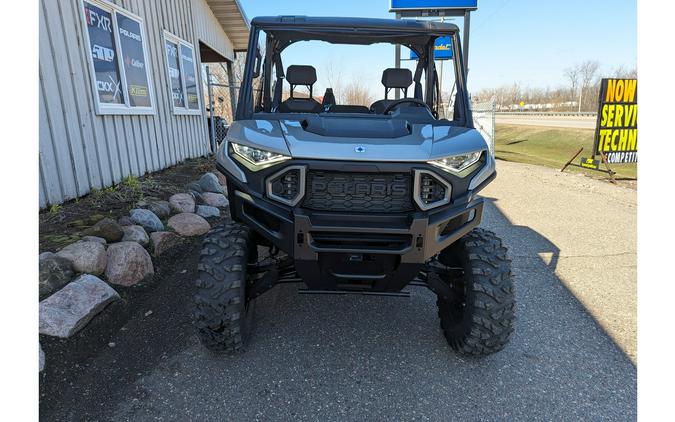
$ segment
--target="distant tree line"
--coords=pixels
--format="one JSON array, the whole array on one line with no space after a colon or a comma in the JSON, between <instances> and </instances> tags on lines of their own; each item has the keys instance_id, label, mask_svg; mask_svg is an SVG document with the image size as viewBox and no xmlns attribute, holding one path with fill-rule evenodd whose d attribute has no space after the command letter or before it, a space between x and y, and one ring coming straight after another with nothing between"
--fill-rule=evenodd
<instances>
[{"instance_id":1,"label":"distant tree line","mask_svg":"<svg viewBox=\"0 0 675 422\"><path fill-rule=\"evenodd\" d=\"M524 86L517 82L496 88L483 89L472 95L472 100L476 102L487 101L495 97L498 111L558 111L592 112L597 111L598 98L601 79L610 77L623 78L637 78L637 68L630 69L620 66L608 72L601 73L599 61L589 60L574 65L564 69L563 74L566 84L554 88L548 87L544 88Z\"/></svg>"}]
</instances>

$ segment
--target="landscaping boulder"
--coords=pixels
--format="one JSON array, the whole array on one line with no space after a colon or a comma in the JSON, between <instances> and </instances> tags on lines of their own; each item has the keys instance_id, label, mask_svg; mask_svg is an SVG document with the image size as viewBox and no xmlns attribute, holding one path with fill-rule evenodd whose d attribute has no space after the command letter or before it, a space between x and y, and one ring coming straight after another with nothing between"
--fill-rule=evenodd
<instances>
[{"instance_id":1,"label":"landscaping boulder","mask_svg":"<svg viewBox=\"0 0 675 422\"><path fill-rule=\"evenodd\" d=\"M155 214L160 218L165 218L169 216L171 212L170 205L168 201L161 200L154 198L150 198L139 201L137 204L137 207L147 209L151 211Z\"/></svg>"},{"instance_id":2,"label":"landscaping boulder","mask_svg":"<svg viewBox=\"0 0 675 422\"><path fill-rule=\"evenodd\" d=\"M206 205L223 208L228 207L229 204L227 199L224 195L219 193L214 193L206 192L201 194L202 197Z\"/></svg>"},{"instance_id":3,"label":"landscaping boulder","mask_svg":"<svg viewBox=\"0 0 675 422\"><path fill-rule=\"evenodd\" d=\"M197 205L196 208L196 214L200 216L205 218L216 217L220 217L220 210L216 207L205 205Z\"/></svg>"},{"instance_id":4,"label":"landscaping boulder","mask_svg":"<svg viewBox=\"0 0 675 422\"><path fill-rule=\"evenodd\" d=\"M110 283L126 286L134 285L148 277L154 274L154 270L151 258L147 251L138 243L131 241L123 241L109 246L107 253L107 258L108 262L105 272L106 277Z\"/></svg>"},{"instance_id":5,"label":"landscaping boulder","mask_svg":"<svg viewBox=\"0 0 675 422\"><path fill-rule=\"evenodd\" d=\"M144 209L132 209L130 212L130 217L132 222L143 227L147 232L162 231L164 230L164 226L160 219L151 211Z\"/></svg>"},{"instance_id":6,"label":"landscaping boulder","mask_svg":"<svg viewBox=\"0 0 675 422\"><path fill-rule=\"evenodd\" d=\"M118 224L120 224L122 226L134 225L134 223L129 216L123 216L118 219Z\"/></svg>"},{"instance_id":7,"label":"landscaping boulder","mask_svg":"<svg viewBox=\"0 0 675 422\"><path fill-rule=\"evenodd\" d=\"M168 220L168 226L174 229L179 234L185 236L198 236L204 234L210 230L210 225L204 218L196 214L190 213L181 213L173 216Z\"/></svg>"},{"instance_id":8,"label":"landscaping boulder","mask_svg":"<svg viewBox=\"0 0 675 422\"><path fill-rule=\"evenodd\" d=\"M121 241L129 241L138 243L144 247L148 245L149 241L148 235L143 227L139 225L131 225L123 227L124 235Z\"/></svg>"},{"instance_id":9,"label":"landscaping boulder","mask_svg":"<svg viewBox=\"0 0 675 422\"><path fill-rule=\"evenodd\" d=\"M41 344L39 344L39 372L41 372L44 370L45 366L45 355L41 346Z\"/></svg>"},{"instance_id":10,"label":"landscaping boulder","mask_svg":"<svg viewBox=\"0 0 675 422\"><path fill-rule=\"evenodd\" d=\"M57 255L66 259L71 262L75 271L79 273L85 273L99 275L104 272L106 265L107 259L104 245L98 242L84 241L80 241L65 247L58 252Z\"/></svg>"},{"instance_id":11,"label":"landscaping boulder","mask_svg":"<svg viewBox=\"0 0 675 422\"><path fill-rule=\"evenodd\" d=\"M199 184L204 192L221 193L224 191L223 190L219 182L218 177L214 174L209 172L205 174L199 179Z\"/></svg>"},{"instance_id":12,"label":"landscaping boulder","mask_svg":"<svg viewBox=\"0 0 675 422\"><path fill-rule=\"evenodd\" d=\"M107 243L106 239L96 236L85 236L81 238L81 241L88 241L95 242L99 243L103 245L106 245Z\"/></svg>"},{"instance_id":13,"label":"landscaping boulder","mask_svg":"<svg viewBox=\"0 0 675 422\"><path fill-rule=\"evenodd\" d=\"M198 182L193 182L189 184L186 187L188 191L195 191L202 194L203 190L201 186Z\"/></svg>"},{"instance_id":14,"label":"landscaping boulder","mask_svg":"<svg viewBox=\"0 0 675 422\"><path fill-rule=\"evenodd\" d=\"M90 320L112 301L119 299L118 293L107 284L95 276L85 273L51 296L39 303L39 333L64 338L68 338L85 326Z\"/></svg>"},{"instance_id":15,"label":"landscaping boulder","mask_svg":"<svg viewBox=\"0 0 675 422\"><path fill-rule=\"evenodd\" d=\"M124 234L121 227L117 222L110 218L104 218L98 222L93 226L85 232L89 235L99 237L104 239L109 242L116 242L122 239Z\"/></svg>"},{"instance_id":16,"label":"landscaping boulder","mask_svg":"<svg viewBox=\"0 0 675 422\"><path fill-rule=\"evenodd\" d=\"M195 201L192 195L185 193L180 193L172 195L169 199L169 203L172 210L178 213L193 213L195 208Z\"/></svg>"},{"instance_id":17,"label":"landscaping boulder","mask_svg":"<svg viewBox=\"0 0 675 422\"><path fill-rule=\"evenodd\" d=\"M190 195L194 198L195 202L195 204L200 205L206 204L203 198L202 197L202 193L195 191L191 191L193 190L189 191Z\"/></svg>"},{"instance_id":18,"label":"landscaping boulder","mask_svg":"<svg viewBox=\"0 0 675 422\"><path fill-rule=\"evenodd\" d=\"M75 274L72 263L67 259L50 252L46 252L39 255L39 296L47 295L61 288L69 282Z\"/></svg>"},{"instance_id":19,"label":"landscaping boulder","mask_svg":"<svg viewBox=\"0 0 675 422\"><path fill-rule=\"evenodd\" d=\"M151 233L150 232L151 248L153 256L160 256L168 250L181 243L181 237L172 232L160 231Z\"/></svg>"}]
</instances>

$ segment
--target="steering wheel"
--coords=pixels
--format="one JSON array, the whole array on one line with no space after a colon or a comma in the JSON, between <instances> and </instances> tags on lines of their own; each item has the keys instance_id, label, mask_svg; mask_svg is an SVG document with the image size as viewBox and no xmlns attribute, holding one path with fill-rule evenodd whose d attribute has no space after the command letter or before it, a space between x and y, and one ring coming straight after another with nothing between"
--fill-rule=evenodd
<instances>
[{"instance_id":1,"label":"steering wheel","mask_svg":"<svg viewBox=\"0 0 675 422\"><path fill-rule=\"evenodd\" d=\"M426 107L431 112L432 112L427 103L419 99L415 98L404 98L395 101L388 105L384 110L382 114L385 115L392 111L394 108L403 103L412 103L421 106Z\"/></svg>"}]
</instances>

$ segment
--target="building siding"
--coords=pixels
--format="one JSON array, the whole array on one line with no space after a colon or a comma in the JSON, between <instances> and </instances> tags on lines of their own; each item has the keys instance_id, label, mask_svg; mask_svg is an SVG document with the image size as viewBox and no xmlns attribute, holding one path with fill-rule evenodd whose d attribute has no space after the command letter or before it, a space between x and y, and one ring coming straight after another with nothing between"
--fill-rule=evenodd
<instances>
[{"instance_id":1,"label":"building siding","mask_svg":"<svg viewBox=\"0 0 675 422\"><path fill-rule=\"evenodd\" d=\"M84 36L80 0L40 0L39 97L40 112L39 157L40 184L39 199L41 208L85 195L94 188L98 189L118 183L128 175L138 176L170 166L189 158L206 155L209 151L207 127L203 103L201 115L174 115L170 102L169 82L164 54L163 30L170 32L194 45L199 90L202 90L201 62L199 56L199 39L226 57L233 58L232 45L204 0L115 0L110 2L143 18L148 58L148 68L152 83L156 111L154 115L97 115Z\"/></svg>"}]
</instances>

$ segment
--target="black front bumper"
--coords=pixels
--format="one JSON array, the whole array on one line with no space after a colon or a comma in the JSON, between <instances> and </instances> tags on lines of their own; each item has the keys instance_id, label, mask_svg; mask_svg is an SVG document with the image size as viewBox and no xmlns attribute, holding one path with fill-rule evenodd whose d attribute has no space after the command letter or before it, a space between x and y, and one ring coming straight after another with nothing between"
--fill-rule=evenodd
<instances>
[{"instance_id":1,"label":"black front bumper","mask_svg":"<svg viewBox=\"0 0 675 422\"><path fill-rule=\"evenodd\" d=\"M412 174L416 171L427 170L443 178L452 185L449 203L425 211L417 203L415 207L396 206L389 212L380 212L378 206L368 212L360 211L344 202L320 207L314 202L305 200L313 191L305 191L305 197L293 207L271 198L266 194L266 182L285 167L273 167L254 172L245 170L247 182L241 182L218 163L218 169L227 176L231 215L234 220L244 223L260 236L293 258L297 274L313 289L344 289L345 284L362 284L363 288L376 291L398 291L415 278L424 264L478 225L481 221L484 199L476 197L477 193L495 177L494 173L478 186L469 191L471 172L461 177L438 172L432 166L422 163L360 163L295 159L285 164L287 168L304 166L308 172L321 171L348 174L370 173L395 174ZM330 196L334 199L343 191L338 190ZM483 162L470 171L478 172Z\"/></svg>"},{"instance_id":2,"label":"black front bumper","mask_svg":"<svg viewBox=\"0 0 675 422\"><path fill-rule=\"evenodd\" d=\"M355 214L320 212L297 208L290 211L265 200L235 189L230 207L233 219L244 222L290 256L300 260L316 260L321 252L375 254L389 254L400 255L402 263L423 263L447 247L479 224L481 219L484 202L484 198L477 198L459 205L450 205L426 212L416 212L405 215L387 215Z\"/></svg>"},{"instance_id":3,"label":"black front bumper","mask_svg":"<svg viewBox=\"0 0 675 422\"><path fill-rule=\"evenodd\" d=\"M270 200L250 194L231 186L230 205L232 218L244 223L294 259L297 272L312 289L338 289L342 283L349 283L358 280L365 281L368 289L376 291L398 291L414 278L423 264L478 225L481 219L484 203L484 198L477 198L441 207L425 212L415 212L397 215L379 215L320 212L299 208L290 209L276 204Z\"/></svg>"}]
</instances>

